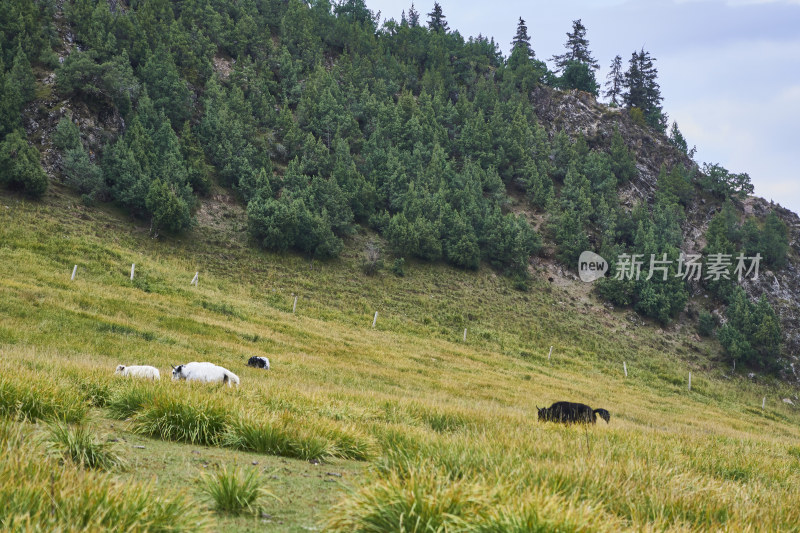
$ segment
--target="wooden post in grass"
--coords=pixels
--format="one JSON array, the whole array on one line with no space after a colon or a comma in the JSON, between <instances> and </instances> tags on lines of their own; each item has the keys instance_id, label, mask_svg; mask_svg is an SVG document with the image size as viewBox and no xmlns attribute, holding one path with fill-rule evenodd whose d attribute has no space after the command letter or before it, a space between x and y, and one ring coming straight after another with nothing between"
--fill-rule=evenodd
<instances>
[{"instance_id":1,"label":"wooden post in grass","mask_svg":"<svg viewBox=\"0 0 800 533\"><path fill-rule=\"evenodd\" d=\"M623 363L624 374L626 378L628 377L627 366L626 368L626 363L624 360Z\"/></svg>"},{"instance_id":2,"label":"wooden post in grass","mask_svg":"<svg viewBox=\"0 0 800 533\"><path fill-rule=\"evenodd\" d=\"M378 315L378 311L376 311L374 317L372 325L373 329L376 325L376 323Z\"/></svg>"},{"instance_id":3,"label":"wooden post in grass","mask_svg":"<svg viewBox=\"0 0 800 533\"><path fill-rule=\"evenodd\" d=\"M298 298L299 297L295 296L293 306L292 313L294 314L296 310L297 300L298 302Z\"/></svg>"},{"instance_id":4,"label":"wooden post in grass","mask_svg":"<svg viewBox=\"0 0 800 533\"><path fill-rule=\"evenodd\" d=\"M688 390L691 391L691 370L689 373Z\"/></svg>"},{"instance_id":5,"label":"wooden post in grass","mask_svg":"<svg viewBox=\"0 0 800 533\"><path fill-rule=\"evenodd\" d=\"M199 277L199 272L196 272L196 273L191 282L190 285L194 285L197 286Z\"/></svg>"},{"instance_id":6,"label":"wooden post in grass","mask_svg":"<svg viewBox=\"0 0 800 533\"><path fill-rule=\"evenodd\" d=\"M73 269L71 277L71 281L74 281L76 275L77 269L77 265L74 265L74 269Z\"/></svg>"},{"instance_id":7,"label":"wooden post in grass","mask_svg":"<svg viewBox=\"0 0 800 533\"><path fill-rule=\"evenodd\" d=\"M765 405L766 397L763 397L762 400L762 410L766 409L765 408Z\"/></svg>"},{"instance_id":8,"label":"wooden post in grass","mask_svg":"<svg viewBox=\"0 0 800 533\"><path fill-rule=\"evenodd\" d=\"M463 341L466 342L467 332L467 328L464 329L463 337Z\"/></svg>"},{"instance_id":9,"label":"wooden post in grass","mask_svg":"<svg viewBox=\"0 0 800 533\"><path fill-rule=\"evenodd\" d=\"M133 281L134 277L135 267L135 263L132 263L130 278L131 281Z\"/></svg>"},{"instance_id":10,"label":"wooden post in grass","mask_svg":"<svg viewBox=\"0 0 800 533\"><path fill-rule=\"evenodd\" d=\"M551 346L548 354L548 361L550 361L552 352L553 350L553 346Z\"/></svg>"}]
</instances>

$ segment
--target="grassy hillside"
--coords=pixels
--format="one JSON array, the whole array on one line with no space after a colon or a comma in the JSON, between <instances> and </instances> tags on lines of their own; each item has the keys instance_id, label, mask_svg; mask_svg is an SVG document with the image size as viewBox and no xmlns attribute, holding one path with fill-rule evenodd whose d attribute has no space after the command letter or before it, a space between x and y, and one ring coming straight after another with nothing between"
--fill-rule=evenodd
<instances>
[{"instance_id":1,"label":"grassy hillside","mask_svg":"<svg viewBox=\"0 0 800 533\"><path fill-rule=\"evenodd\" d=\"M374 234L352 236L340 260L312 264L302 257L259 252L244 243L236 209L207 211L219 224L205 224L179 238L150 239L148 231L111 209L84 207L76 197L56 187L39 203L3 192L0 198L0 415L15 422L0 422L0 523L12 527L106 527L136 514L139 529L158 529L173 519L177 528L367 531L436 529L490 531L664 529L796 530L800 519L800 435L798 410L780 401L791 393L778 383L756 381L714 368L709 359L718 351L679 324L663 329L605 307L574 287L563 288L535 275L529 292L515 291L512 282L486 269L463 273L438 264L411 263L401 279L385 269L370 277L361 272L363 250ZM112 443L125 465L85 475L70 461L46 455L47 421L59 418L85 426ZM214 511L202 488L202 475L236 465L243 471L256 470L266 491L253 511L237 516ZM537 422L535 408L559 400L579 401L611 411L611 422L584 429ZM168 366L197 360L222 364L242 377L238 390L169 382ZM162 371L161 383L139 383L113 377L113 368L118 364L154 364ZM250 355L268 355L274 368L267 373L243 366ZM116 505L137 493L143 507ZM67 490L77 478L85 491ZM137 263L134 281L129 280L131 263ZM199 270L199 287L188 284Z\"/></svg>"}]
</instances>

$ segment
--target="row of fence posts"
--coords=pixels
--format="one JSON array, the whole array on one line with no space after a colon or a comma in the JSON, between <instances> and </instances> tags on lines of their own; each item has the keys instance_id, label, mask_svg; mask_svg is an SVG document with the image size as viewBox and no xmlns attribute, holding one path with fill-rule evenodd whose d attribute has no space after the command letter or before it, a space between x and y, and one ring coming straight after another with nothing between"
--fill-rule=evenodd
<instances>
[{"instance_id":1,"label":"row of fence posts","mask_svg":"<svg viewBox=\"0 0 800 533\"><path fill-rule=\"evenodd\" d=\"M197 271L189 284L198 287L199 275L199 271ZM292 314L295 314L299 297L295 295L292 308ZM71 276L71 281L75 280L78 268L78 264L75 264ZM691 391L692 387L692 374L690 370L688 377L688 391ZM130 280L133 281L135 274L135 263L131 264ZM623 371L626 379L628 376L628 371L626 362L623 360ZM376 311L372 323L372 328L376 327L378 316L378 311ZM554 347L554 346L550 346L547 359L550 363ZM463 336L463 342L467 342L467 333L468 329L464 327ZM762 410L765 409L766 397L762 397ZM733 367L735 371L735 360Z\"/></svg>"}]
</instances>

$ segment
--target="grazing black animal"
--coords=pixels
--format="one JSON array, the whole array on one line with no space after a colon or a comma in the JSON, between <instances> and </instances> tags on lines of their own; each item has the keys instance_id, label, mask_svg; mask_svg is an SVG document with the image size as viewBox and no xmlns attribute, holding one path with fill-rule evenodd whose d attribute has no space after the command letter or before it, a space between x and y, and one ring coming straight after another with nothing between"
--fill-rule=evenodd
<instances>
[{"instance_id":1,"label":"grazing black animal","mask_svg":"<svg viewBox=\"0 0 800 533\"><path fill-rule=\"evenodd\" d=\"M595 424L597 414L609 424L610 414L606 409L593 409L587 405L579 403L561 401L553 404L548 408L537 408L539 421L548 421L566 423L588 423Z\"/></svg>"},{"instance_id":2,"label":"grazing black animal","mask_svg":"<svg viewBox=\"0 0 800 533\"><path fill-rule=\"evenodd\" d=\"M249 358L247 365L252 367L265 369L266 370L270 370L270 363L268 358L264 357L256 356L252 356L254 357Z\"/></svg>"}]
</instances>

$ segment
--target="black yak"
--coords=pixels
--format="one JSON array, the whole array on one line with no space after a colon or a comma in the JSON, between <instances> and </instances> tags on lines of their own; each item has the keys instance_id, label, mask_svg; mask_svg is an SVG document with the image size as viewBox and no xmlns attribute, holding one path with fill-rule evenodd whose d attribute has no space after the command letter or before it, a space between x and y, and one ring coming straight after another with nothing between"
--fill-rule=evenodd
<instances>
[{"instance_id":1,"label":"black yak","mask_svg":"<svg viewBox=\"0 0 800 533\"><path fill-rule=\"evenodd\" d=\"M561 401L553 404L548 408L537 408L538 412L538 419L541 421L548 421L566 423L596 423L597 414L609 424L610 414L606 409L593 409L587 405L579 403Z\"/></svg>"}]
</instances>

